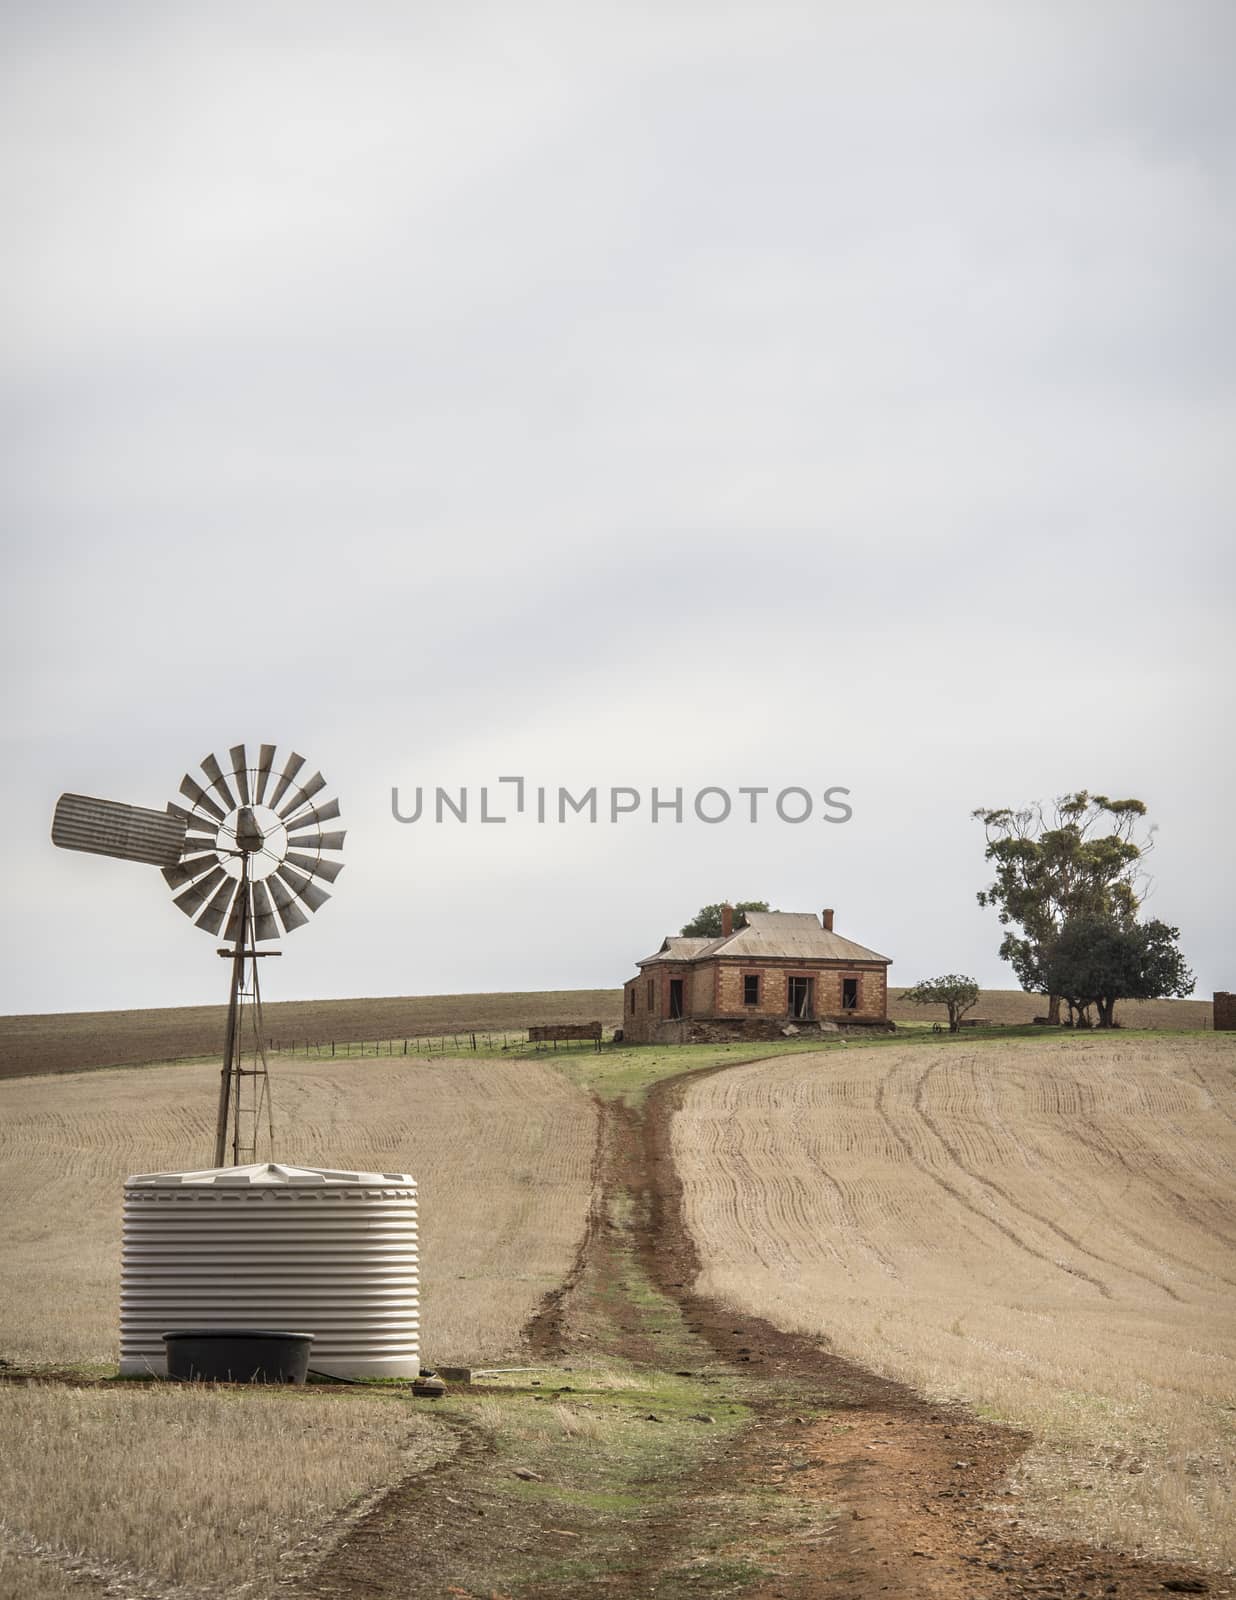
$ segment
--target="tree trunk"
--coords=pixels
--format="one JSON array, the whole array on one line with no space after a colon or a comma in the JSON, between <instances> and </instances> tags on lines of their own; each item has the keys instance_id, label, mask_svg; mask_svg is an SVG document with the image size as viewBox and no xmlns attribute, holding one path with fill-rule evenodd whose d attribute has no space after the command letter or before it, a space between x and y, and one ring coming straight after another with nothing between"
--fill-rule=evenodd
<instances>
[{"instance_id":1,"label":"tree trunk","mask_svg":"<svg viewBox=\"0 0 1236 1600\"><path fill-rule=\"evenodd\" d=\"M1114 1025L1114 1008L1116 1001L1115 997L1102 998L1098 1001L1099 1025L1100 1029L1111 1029Z\"/></svg>"},{"instance_id":2,"label":"tree trunk","mask_svg":"<svg viewBox=\"0 0 1236 1600\"><path fill-rule=\"evenodd\" d=\"M1047 1019L1050 1025L1060 1025L1061 996L1049 995Z\"/></svg>"}]
</instances>

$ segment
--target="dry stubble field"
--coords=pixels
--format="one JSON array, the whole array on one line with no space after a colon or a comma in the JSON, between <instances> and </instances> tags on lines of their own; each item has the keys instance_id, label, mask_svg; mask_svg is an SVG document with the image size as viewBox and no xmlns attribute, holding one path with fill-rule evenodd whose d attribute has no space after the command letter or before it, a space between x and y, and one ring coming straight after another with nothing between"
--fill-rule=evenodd
<instances>
[{"instance_id":1,"label":"dry stubble field","mask_svg":"<svg viewBox=\"0 0 1236 1600\"><path fill-rule=\"evenodd\" d=\"M410 1172L419 1184L425 1359L469 1363L502 1358L517 1349L520 1329L546 1291L562 1282L584 1229L590 1197L596 1114L585 1094L536 1062L282 1059L272 1070L278 1159L294 1164ZM184 1065L9 1080L0 1085L0 1210L6 1225L0 1300L0 1357L19 1363L110 1362L117 1358L120 1218L123 1178L134 1171L188 1170L211 1165L218 1071L214 1066Z\"/></svg>"},{"instance_id":2,"label":"dry stubble field","mask_svg":"<svg viewBox=\"0 0 1236 1600\"><path fill-rule=\"evenodd\" d=\"M302 1561L311 1560L342 1528L341 1510L454 1453L457 1441L448 1427L397 1395L209 1389L192 1392L176 1387L67 1388L38 1384L7 1388L0 1398L0 1596L5 1600L139 1600L197 1600L197 1596L266 1595Z\"/></svg>"},{"instance_id":3,"label":"dry stubble field","mask_svg":"<svg viewBox=\"0 0 1236 1600\"><path fill-rule=\"evenodd\" d=\"M186 1597L224 1592L265 1594L288 1561L311 1549L352 1501L451 1451L453 1434L394 1394L218 1393L132 1387L78 1390L34 1385L0 1390L0 1600L60 1600L69 1594ZM500 1360L518 1351L521 1326L570 1268L590 1204L596 1116L585 1094L532 1062L426 1062L421 1061L280 1062L274 1084L282 1161L326 1166L411 1171L420 1190L424 1345L427 1360L468 1363ZM10 1080L0 1085L0 1212L6 1221L0 1296L0 1358L17 1365L116 1362L121 1186L128 1172L209 1166L218 1069L193 1065Z\"/></svg>"},{"instance_id":4,"label":"dry stubble field","mask_svg":"<svg viewBox=\"0 0 1236 1600\"><path fill-rule=\"evenodd\" d=\"M787 1058L735 1069L693 1084L673 1125L673 1144L702 1266L698 1289L792 1329L827 1336L840 1352L939 1397L958 1397L1033 1431L1037 1439L1018 1471L1014 1514L1046 1531L1224 1566L1235 1564L1236 1414L1236 1042L1218 1038L1131 1040L1085 1037L933 1048L911 1044Z\"/></svg>"}]
</instances>

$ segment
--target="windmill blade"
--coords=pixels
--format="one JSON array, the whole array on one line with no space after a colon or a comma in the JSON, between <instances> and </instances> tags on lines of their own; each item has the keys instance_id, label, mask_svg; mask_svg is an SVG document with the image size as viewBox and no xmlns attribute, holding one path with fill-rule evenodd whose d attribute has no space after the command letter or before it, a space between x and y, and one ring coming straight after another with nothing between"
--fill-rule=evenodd
<instances>
[{"instance_id":1,"label":"windmill blade","mask_svg":"<svg viewBox=\"0 0 1236 1600\"><path fill-rule=\"evenodd\" d=\"M280 819L285 819L295 812L314 795L326 787L326 781L321 772L317 772L303 785L299 787L296 797L287 803L279 813Z\"/></svg>"},{"instance_id":2,"label":"windmill blade","mask_svg":"<svg viewBox=\"0 0 1236 1600\"><path fill-rule=\"evenodd\" d=\"M333 850L341 850L346 836L346 830L336 832L302 835L289 839L289 845L302 849Z\"/></svg>"},{"instance_id":3,"label":"windmill blade","mask_svg":"<svg viewBox=\"0 0 1236 1600\"><path fill-rule=\"evenodd\" d=\"M200 853L210 851L217 851L219 847L216 835L186 834L184 845L184 854Z\"/></svg>"},{"instance_id":4,"label":"windmill blade","mask_svg":"<svg viewBox=\"0 0 1236 1600\"><path fill-rule=\"evenodd\" d=\"M341 815L339 801L331 800L320 806L309 805L304 812L290 820L285 820L284 825L289 833L304 828L337 818Z\"/></svg>"},{"instance_id":5,"label":"windmill blade","mask_svg":"<svg viewBox=\"0 0 1236 1600\"><path fill-rule=\"evenodd\" d=\"M333 883L346 864L320 857L300 855L290 850L285 858L286 862L307 872L312 876L321 877Z\"/></svg>"},{"instance_id":6,"label":"windmill blade","mask_svg":"<svg viewBox=\"0 0 1236 1600\"><path fill-rule=\"evenodd\" d=\"M277 877L273 876L263 881L274 901L286 931L290 932L306 924L310 920L296 902L294 897Z\"/></svg>"},{"instance_id":7,"label":"windmill blade","mask_svg":"<svg viewBox=\"0 0 1236 1600\"><path fill-rule=\"evenodd\" d=\"M238 804L229 787L225 776L217 760L212 753L202 759L201 764L203 770L211 781L211 787L219 792L225 800L228 812L237 809Z\"/></svg>"},{"instance_id":8,"label":"windmill blade","mask_svg":"<svg viewBox=\"0 0 1236 1600\"><path fill-rule=\"evenodd\" d=\"M293 751L287 762L268 803L270 809L275 809L291 783L304 764L305 758Z\"/></svg>"},{"instance_id":9,"label":"windmill blade","mask_svg":"<svg viewBox=\"0 0 1236 1600\"><path fill-rule=\"evenodd\" d=\"M253 882L251 893L254 921L254 935L256 940L261 941L277 939L280 935L280 929L274 913L269 894L265 883L261 881Z\"/></svg>"},{"instance_id":10,"label":"windmill blade","mask_svg":"<svg viewBox=\"0 0 1236 1600\"><path fill-rule=\"evenodd\" d=\"M193 918L198 911L225 882L232 883L221 866L216 866L210 873L175 898L174 902L188 917Z\"/></svg>"},{"instance_id":11,"label":"windmill blade","mask_svg":"<svg viewBox=\"0 0 1236 1600\"><path fill-rule=\"evenodd\" d=\"M245 746L243 743L230 748L229 755L232 765L232 772L239 791L242 804L246 806L250 804L249 781Z\"/></svg>"},{"instance_id":12,"label":"windmill blade","mask_svg":"<svg viewBox=\"0 0 1236 1600\"><path fill-rule=\"evenodd\" d=\"M63 848L166 867L174 865L182 854L185 831L185 821L167 813L67 792L59 797L53 820L51 836L54 843Z\"/></svg>"},{"instance_id":13,"label":"windmill blade","mask_svg":"<svg viewBox=\"0 0 1236 1600\"><path fill-rule=\"evenodd\" d=\"M225 875L225 880L213 895L206 908L196 920L196 925L213 935L218 935L233 901L239 893L239 883Z\"/></svg>"},{"instance_id":14,"label":"windmill blade","mask_svg":"<svg viewBox=\"0 0 1236 1600\"><path fill-rule=\"evenodd\" d=\"M262 744L260 748L258 765L256 775L256 789L254 797L255 803L261 805L264 801L265 790L270 777L276 748L273 744Z\"/></svg>"},{"instance_id":15,"label":"windmill blade","mask_svg":"<svg viewBox=\"0 0 1236 1600\"><path fill-rule=\"evenodd\" d=\"M223 934L224 941L234 943L240 941L243 937L247 938L247 928L242 934L241 921L241 912L245 902L242 894L237 893L231 907ZM249 915L246 921L252 926L252 903L250 899L249 906Z\"/></svg>"},{"instance_id":16,"label":"windmill blade","mask_svg":"<svg viewBox=\"0 0 1236 1600\"><path fill-rule=\"evenodd\" d=\"M198 834L210 834L212 851L215 846L212 841L218 838L219 826L219 819L214 816L204 816L196 811L185 811L183 805L176 805L175 800L168 800L168 816L175 816L183 821L185 826Z\"/></svg>"},{"instance_id":17,"label":"windmill blade","mask_svg":"<svg viewBox=\"0 0 1236 1600\"><path fill-rule=\"evenodd\" d=\"M276 870L276 874L311 911L316 911L331 897L329 893L309 879L281 864Z\"/></svg>"},{"instance_id":18,"label":"windmill blade","mask_svg":"<svg viewBox=\"0 0 1236 1600\"><path fill-rule=\"evenodd\" d=\"M162 874L170 887L175 888L193 881L219 865L217 854L212 851L207 854L194 857L187 857L175 865L163 869Z\"/></svg>"},{"instance_id":19,"label":"windmill blade","mask_svg":"<svg viewBox=\"0 0 1236 1600\"><path fill-rule=\"evenodd\" d=\"M191 800L195 807L205 811L220 822L225 821L226 813L217 803L190 775L185 775L179 787L179 792Z\"/></svg>"}]
</instances>

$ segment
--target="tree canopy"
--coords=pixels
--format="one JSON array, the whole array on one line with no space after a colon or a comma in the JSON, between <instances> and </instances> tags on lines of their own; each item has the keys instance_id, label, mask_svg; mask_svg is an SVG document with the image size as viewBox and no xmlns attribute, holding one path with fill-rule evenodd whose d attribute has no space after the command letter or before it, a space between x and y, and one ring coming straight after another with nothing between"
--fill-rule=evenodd
<instances>
[{"instance_id":1,"label":"tree canopy","mask_svg":"<svg viewBox=\"0 0 1236 1600\"><path fill-rule=\"evenodd\" d=\"M1049 807L1038 801L1022 809L981 807L971 814L984 824L987 841L985 859L994 864L994 881L977 893L978 904L996 909L1005 931L998 953L1011 964L1023 989L1049 994L1051 1020L1058 1020L1060 995L1051 986L1047 967L1056 940L1068 921L1102 922L1120 928L1133 926L1144 890L1142 863L1152 847L1154 827L1139 828L1148 808L1138 799L1114 799L1083 790L1058 798Z\"/></svg>"},{"instance_id":2,"label":"tree canopy","mask_svg":"<svg viewBox=\"0 0 1236 1600\"><path fill-rule=\"evenodd\" d=\"M682 936L718 938L722 936L722 913L726 901L703 906L697 913L681 930ZM740 901L731 904L734 914L733 924L735 931L747 925L746 911L770 911L769 903L765 901Z\"/></svg>"},{"instance_id":3,"label":"tree canopy","mask_svg":"<svg viewBox=\"0 0 1236 1600\"><path fill-rule=\"evenodd\" d=\"M943 1004L947 1009L950 1032L959 1032L961 1017L978 1002L980 991L977 982L966 975L950 974L933 979L921 981L905 992L903 999L916 1005Z\"/></svg>"},{"instance_id":4,"label":"tree canopy","mask_svg":"<svg viewBox=\"0 0 1236 1600\"><path fill-rule=\"evenodd\" d=\"M1176 944L1180 931L1159 920L1119 927L1107 918L1077 917L1066 923L1054 943L1043 970L1053 992L1067 999L1070 1008L1084 1016L1091 1005L1097 1007L1100 1027L1113 1027L1115 1004L1120 999L1154 999L1186 996L1193 991L1195 980Z\"/></svg>"}]
</instances>

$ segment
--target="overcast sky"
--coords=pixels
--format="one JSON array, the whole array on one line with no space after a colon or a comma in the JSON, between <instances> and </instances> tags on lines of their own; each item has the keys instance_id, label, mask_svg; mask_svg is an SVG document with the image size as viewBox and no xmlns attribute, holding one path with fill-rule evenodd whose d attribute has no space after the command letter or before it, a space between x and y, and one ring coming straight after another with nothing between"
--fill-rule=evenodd
<instances>
[{"instance_id":1,"label":"overcast sky","mask_svg":"<svg viewBox=\"0 0 1236 1600\"><path fill-rule=\"evenodd\" d=\"M227 975L152 868L55 850L47 831L61 789L162 807L204 755L243 740L294 746L326 774L350 832L338 891L264 979L268 998L617 985L702 903L730 896L837 913L837 930L894 957L894 983L957 969L1010 988L994 916L974 904L986 874L973 809L1084 788L1144 798L1158 827L1151 911L1179 925L1203 995L1236 985L1231 838L1235 10L1226 2L809 4L77 4L5 7L0 159L9 241L5 306L4 949L0 1011L19 1012L223 1001ZM397 824L390 789L479 786L516 773L550 788L635 787L643 810L622 823ZM690 819L690 798L703 785L850 789L848 823ZM688 821L647 819L652 785L686 791Z\"/></svg>"}]
</instances>

